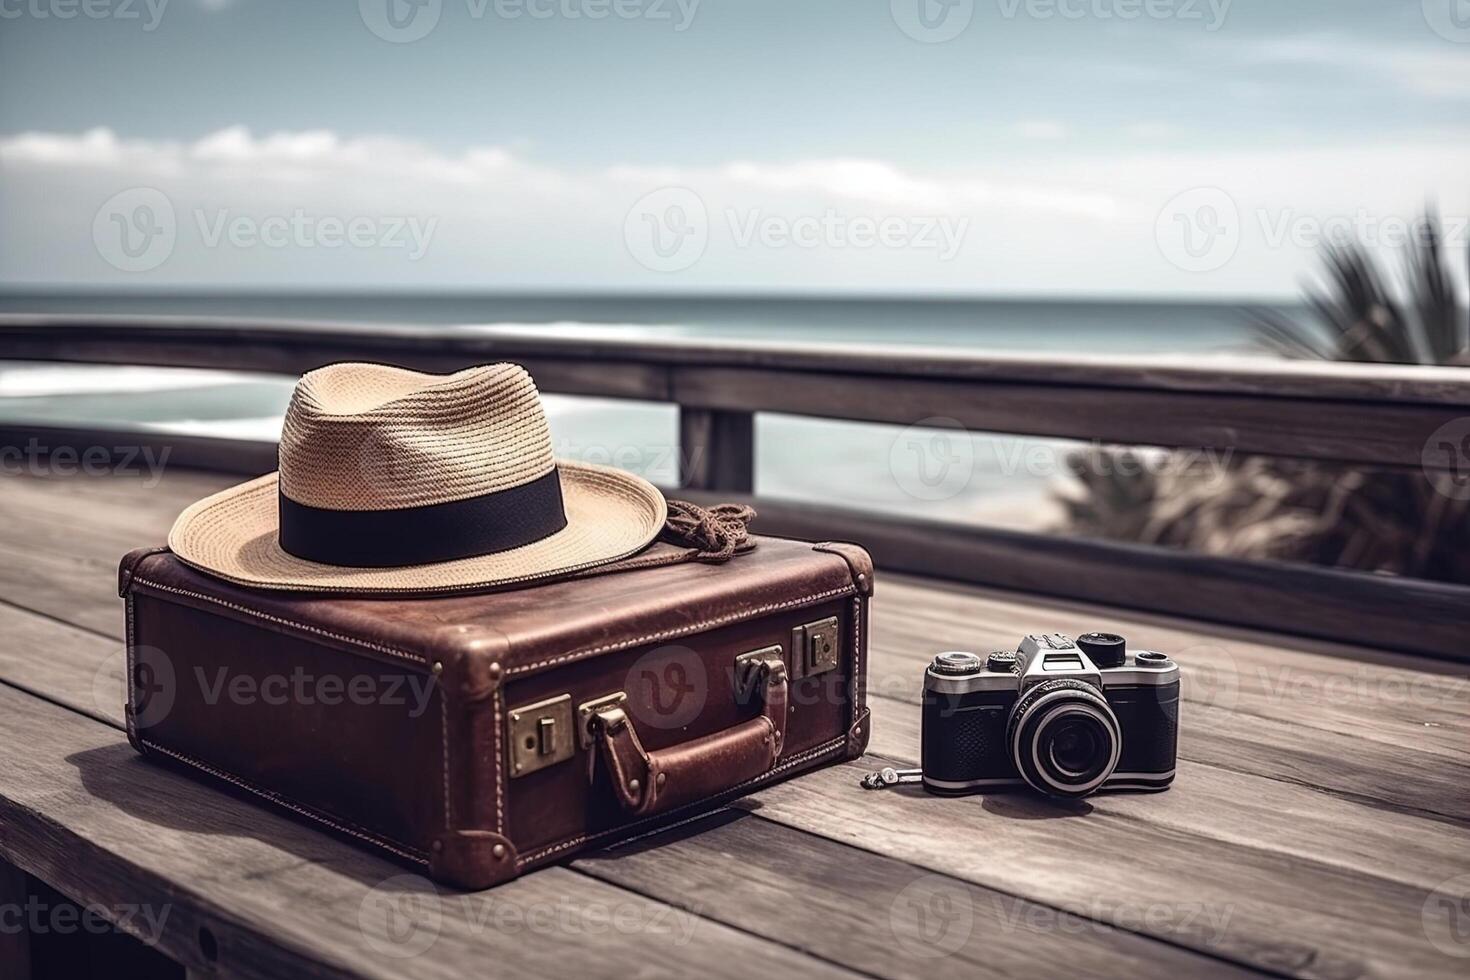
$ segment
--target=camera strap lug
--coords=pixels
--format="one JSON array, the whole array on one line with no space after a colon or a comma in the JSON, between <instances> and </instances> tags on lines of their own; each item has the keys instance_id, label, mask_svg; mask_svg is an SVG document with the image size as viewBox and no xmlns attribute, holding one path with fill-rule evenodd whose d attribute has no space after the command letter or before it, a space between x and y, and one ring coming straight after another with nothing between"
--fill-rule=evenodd
<instances>
[{"instance_id":1,"label":"camera strap lug","mask_svg":"<svg viewBox=\"0 0 1470 980\"><path fill-rule=\"evenodd\" d=\"M922 775L922 769L898 769L891 767L884 768L868 774L861 779L860 784L864 789L883 789L898 785L917 783L921 781Z\"/></svg>"}]
</instances>

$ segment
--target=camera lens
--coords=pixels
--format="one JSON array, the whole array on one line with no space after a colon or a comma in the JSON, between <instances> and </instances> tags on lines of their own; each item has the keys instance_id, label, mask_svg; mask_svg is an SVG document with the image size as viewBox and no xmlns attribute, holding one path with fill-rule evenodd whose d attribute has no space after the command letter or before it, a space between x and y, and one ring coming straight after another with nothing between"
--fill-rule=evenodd
<instances>
[{"instance_id":1,"label":"camera lens","mask_svg":"<svg viewBox=\"0 0 1470 980\"><path fill-rule=\"evenodd\" d=\"M960 651L953 651L937 654L930 668L935 674L950 675L961 675L979 672L982 668L982 662L978 656L973 653Z\"/></svg>"},{"instance_id":2,"label":"camera lens","mask_svg":"<svg viewBox=\"0 0 1470 980\"><path fill-rule=\"evenodd\" d=\"M1097 789L1115 769L1120 754L1121 736L1117 721L1109 705L1093 685L1074 679L1056 679L1033 686L1016 704L1009 720L1007 738L1015 766L1027 783L1047 795L1075 798L1085 796Z\"/></svg>"},{"instance_id":3,"label":"camera lens","mask_svg":"<svg viewBox=\"0 0 1470 980\"><path fill-rule=\"evenodd\" d=\"M1123 637L1116 634L1093 632L1080 635L1077 640L1078 645L1098 667L1103 668L1122 666L1126 660L1126 643Z\"/></svg>"},{"instance_id":4,"label":"camera lens","mask_svg":"<svg viewBox=\"0 0 1470 980\"><path fill-rule=\"evenodd\" d=\"M1052 726L1043 737L1043 760L1058 772L1071 779L1083 779L1106 762L1107 753L1102 750L1106 735L1101 730L1101 724L1091 718L1069 718Z\"/></svg>"}]
</instances>

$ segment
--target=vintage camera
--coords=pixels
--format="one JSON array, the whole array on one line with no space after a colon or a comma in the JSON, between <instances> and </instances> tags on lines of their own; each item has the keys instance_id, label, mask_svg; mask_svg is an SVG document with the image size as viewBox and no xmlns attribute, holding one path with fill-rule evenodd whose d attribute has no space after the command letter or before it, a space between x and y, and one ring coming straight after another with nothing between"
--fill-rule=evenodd
<instances>
[{"instance_id":1,"label":"vintage camera","mask_svg":"<svg viewBox=\"0 0 1470 980\"><path fill-rule=\"evenodd\" d=\"M925 672L922 724L922 782L932 793L961 794L1027 784L1044 794L1078 799L1102 787L1160 791L1171 784L1175 770L1180 683L1178 666L1164 654L1150 651L1129 652L1122 636L1089 632L1076 640L1056 633L1025 636L1014 654L1002 651L984 658L968 652L941 652Z\"/></svg>"}]
</instances>

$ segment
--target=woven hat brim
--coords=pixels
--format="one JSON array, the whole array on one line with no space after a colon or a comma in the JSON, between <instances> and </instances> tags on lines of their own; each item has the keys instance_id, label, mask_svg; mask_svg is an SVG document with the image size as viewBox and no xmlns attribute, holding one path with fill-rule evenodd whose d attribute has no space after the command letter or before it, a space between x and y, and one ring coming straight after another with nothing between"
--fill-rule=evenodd
<instances>
[{"instance_id":1,"label":"woven hat brim","mask_svg":"<svg viewBox=\"0 0 1470 980\"><path fill-rule=\"evenodd\" d=\"M560 576L620 560L642 550L658 536L666 520L666 502L659 490L642 478L618 469L558 460L567 526L547 538L507 551L431 564L385 568L350 568L307 561L281 550L277 540L278 512L277 474L273 473L199 500L180 514L168 537L169 548L184 562L229 581L256 588L362 594L432 593L502 586Z\"/></svg>"}]
</instances>

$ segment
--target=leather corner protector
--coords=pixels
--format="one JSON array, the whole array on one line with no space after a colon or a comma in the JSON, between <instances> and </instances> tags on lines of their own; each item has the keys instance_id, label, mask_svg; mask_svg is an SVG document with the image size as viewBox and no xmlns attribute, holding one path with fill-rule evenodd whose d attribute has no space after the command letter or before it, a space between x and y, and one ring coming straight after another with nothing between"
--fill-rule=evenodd
<instances>
[{"instance_id":1,"label":"leather corner protector","mask_svg":"<svg viewBox=\"0 0 1470 980\"><path fill-rule=\"evenodd\" d=\"M453 699L466 703L482 701L494 695L499 689L505 676L510 645L508 638L503 633L490 627L474 625L457 625L440 630L431 637L429 650L446 691Z\"/></svg>"},{"instance_id":2,"label":"leather corner protector","mask_svg":"<svg viewBox=\"0 0 1470 980\"><path fill-rule=\"evenodd\" d=\"M125 597L130 589L135 571L140 563L147 558L157 554L167 553L169 549L165 546L152 547L135 549L124 555L120 561L118 569L118 597Z\"/></svg>"},{"instance_id":3,"label":"leather corner protector","mask_svg":"<svg viewBox=\"0 0 1470 980\"><path fill-rule=\"evenodd\" d=\"M517 873L517 852L513 844L504 836L488 831L466 830L450 830L440 834L433 840L430 851L430 874L436 881L468 890L484 889L514 878Z\"/></svg>"},{"instance_id":4,"label":"leather corner protector","mask_svg":"<svg viewBox=\"0 0 1470 980\"><path fill-rule=\"evenodd\" d=\"M847 563L854 585L860 595L869 596L873 595L874 565L871 557L866 549L859 545L848 542L829 542L814 543L814 550L839 556Z\"/></svg>"},{"instance_id":5,"label":"leather corner protector","mask_svg":"<svg viewBox=\"0 0 1470 980\"><path fill-rule=\"evenodd\" d=\"M847 734L846 753L848 759L855 759L860 757L865 753L871 734L871 711L864 707L858 719L850 728Z\"/></svg>"}]
</instances>

